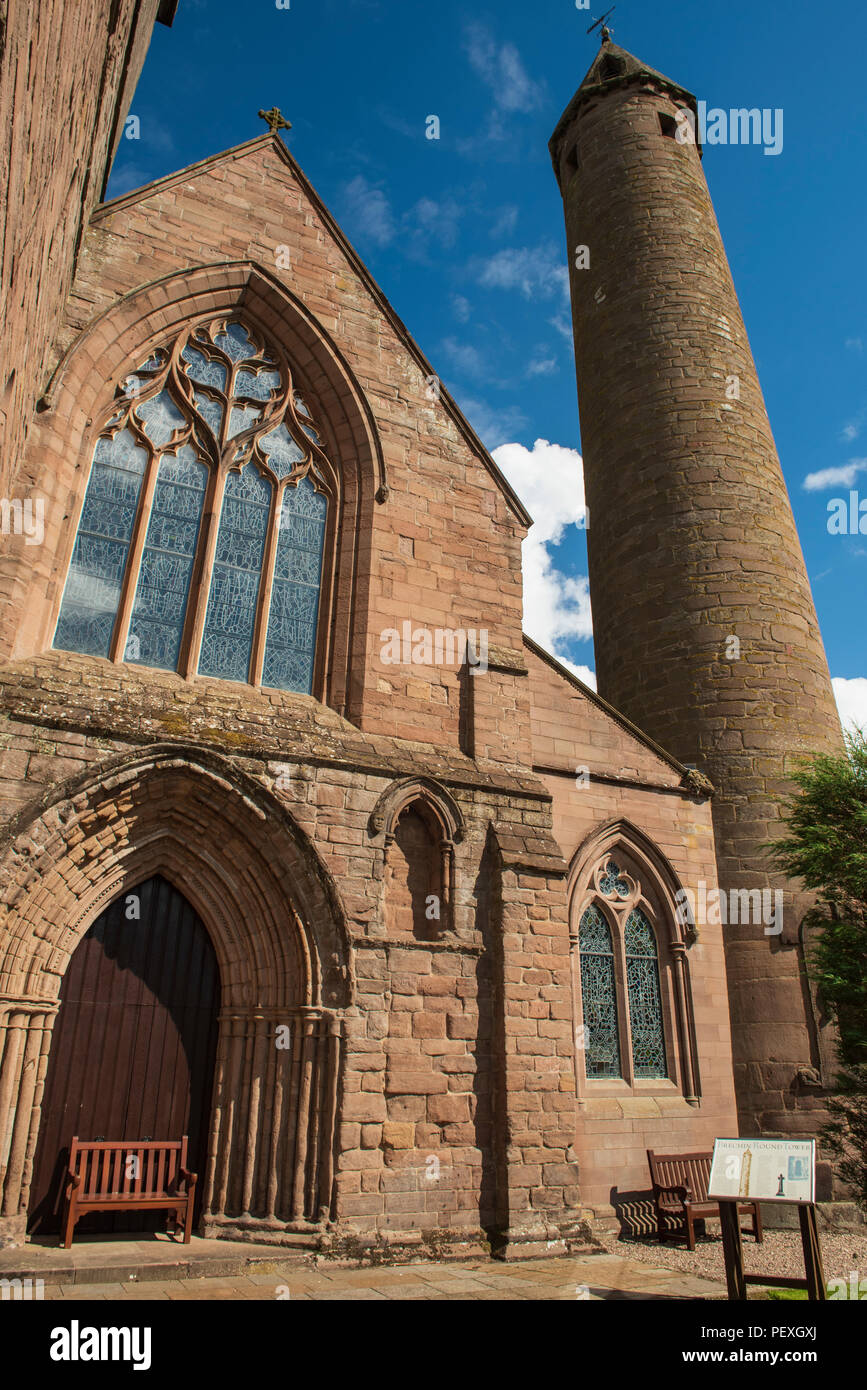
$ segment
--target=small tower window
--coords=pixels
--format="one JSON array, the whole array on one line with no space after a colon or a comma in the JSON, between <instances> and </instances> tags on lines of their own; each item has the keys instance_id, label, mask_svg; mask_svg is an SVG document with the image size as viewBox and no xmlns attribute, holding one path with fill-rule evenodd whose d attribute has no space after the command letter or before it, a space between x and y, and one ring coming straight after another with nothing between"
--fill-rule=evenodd
<instances>
[{"instance_id":1,"label":"small tower window","mask_svg":"<svg viewBox=\"0 0 867 1390\"><path fill-rule=\"evenodd\" d=\"M566 182L577 172L579 166L578 149L576 141L563 158L563 177Z\"/></svg>"},{"instance_id":2,"label":"small tower window","mask_svg":"<svg viewBox=\"0 0 867 1390\"><path fill-rule=\"evenodd\" d=\"M626 66L625 60L619 57L612 55L608 55L604 58L601 68L601 76L603 81L615 78L620 76L625 72Z\"/></svg>"},{"instance_id":3,"label":"small tower window","mask_svg":"<svg viewBox=\"0 0 867 1390\"><path fill-rule=\"evenodd\" d=\"M677 130L677 120L667 112L659 111L659 118L660 126L663 135L670 138L676 138Z\"/></svg>"}]
</instances>

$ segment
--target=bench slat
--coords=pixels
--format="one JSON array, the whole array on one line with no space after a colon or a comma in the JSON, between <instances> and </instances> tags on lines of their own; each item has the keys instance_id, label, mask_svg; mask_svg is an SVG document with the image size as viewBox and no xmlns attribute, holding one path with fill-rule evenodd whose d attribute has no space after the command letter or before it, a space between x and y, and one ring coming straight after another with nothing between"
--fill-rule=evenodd
<instances>
[{"instance_id":1,"label":"bench slat","mask_svg":"<svg viewBox=\"0 0 867 1390\"><path fill-rule=\"evenodd\" d=\"M667 1239L668 1229L665 1221L676 1217L686 1224L689 1250L695 1249L693 1224L696 1219L719 1214L719 1203L707 1197L712 1163L712 1152L696 1152L680 1154L661 1154L647 1149L657 1220L657 1233L660 1239ZM747 1200L738 1203L738 1214L752 1215L753 1221L752 1233L759 1242L763 1239L760 1207L757 1202Z\"/></svg>"},{"instance_id":2,"label":"bench slat","mask_svg":"<svg viewBox=\"0 0 867 1390\"><path fill-rule=\"evenodd\" d=\"M182 1179L180 1169L185 1169L188 1139L185 1134L180 1141L81 1141L75 1135L70 1146L69 1173L65 1202L63 1245L69 1249L76 1220L82 1212L100 1210L121 1210L170 1209L185 1217L184 1242L189 1242L196 1183L195 1174ZM131 1173L127 1161L130 1156L137 1160Z\"/></svg>"}]
</instances>

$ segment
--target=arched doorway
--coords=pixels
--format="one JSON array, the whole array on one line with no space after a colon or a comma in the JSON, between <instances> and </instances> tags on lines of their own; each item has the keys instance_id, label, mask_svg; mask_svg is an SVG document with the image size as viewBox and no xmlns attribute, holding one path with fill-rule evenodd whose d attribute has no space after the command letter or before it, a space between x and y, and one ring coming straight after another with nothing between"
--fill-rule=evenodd
<instances>
[{"instance_id":1,"label":"arched doorway","mask_svg":"<svg viewBox=\"0 0 867 1390\"><path fill-rule=\"evenodd\" d=\"M61 1002L51 1043L31 1192L29 1229L40 1236L58 1230L68 1147L73 1135L86 1139L173 1139L189 1134L190 1167L199 1174L198 1201L202 1199L220 1000L218 960L206 928L182 893L158 874L118 897L95 921L74 952L61 988ZM157 1230L166 1218L165 1212L93 1214L81 1219L75 1232Z\"/></svg>"}]
</instances>

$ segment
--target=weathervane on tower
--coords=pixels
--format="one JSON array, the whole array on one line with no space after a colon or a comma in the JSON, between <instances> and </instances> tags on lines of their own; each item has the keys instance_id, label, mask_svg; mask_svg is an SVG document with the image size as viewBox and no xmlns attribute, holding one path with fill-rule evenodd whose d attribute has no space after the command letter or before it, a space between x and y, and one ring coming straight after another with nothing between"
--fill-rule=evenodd
<instances>
[{"instance_id":1,"label":"weathervane on tower","mask_svg":"<svg viewBox=\"0 0 867 1390\"><path fill-rule=\"evenodd\" d=\"M604 44L610 42L612 30L605 22L615 10L616 6L612 6L603 16L595 20L587 30L588 35L595 29L601 25L601 43Z\"/></svg>"},{"instance_id":2,"label":"weathervane on tower","mask_svg":"<svg viewBox=\"0 0 867 1390\"><path fill-rule=\"evenodd\" d=\"M267 122L270 134L275 135L282 129L291 129L291 122L284 119L281 112L276 106L272 106L272 108L268 111L261 109L257 112L259 117Z\"/></svg>"}]
</instances>

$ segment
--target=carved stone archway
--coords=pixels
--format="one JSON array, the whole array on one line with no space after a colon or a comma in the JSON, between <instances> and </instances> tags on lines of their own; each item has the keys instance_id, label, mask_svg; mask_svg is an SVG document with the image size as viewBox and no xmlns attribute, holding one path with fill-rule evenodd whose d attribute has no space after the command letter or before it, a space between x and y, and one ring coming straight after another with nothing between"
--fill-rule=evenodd
<instances>
[{"instance_id":1,"label":"carved stone archway","mask_svg":"<svg viewBox=\"0 0 867 1390\"><path fill-rule=\"evenodd\" d=\"M0 925L0 1243L23 1239L43 1083L61 981L75 947L108 902L149 875L162 873L182 889L208 928L219 963L222 997L202 1230L214 1235L260 1230L275 1240L285 1231L314 1230L331 1216L342 1021L350 990L348 937L336 890L309 842L281 805L261 785L218 756L191 749L160 747L103 765L97 774L67 785L0 850Z\"/></svg>"}]
</instances>

